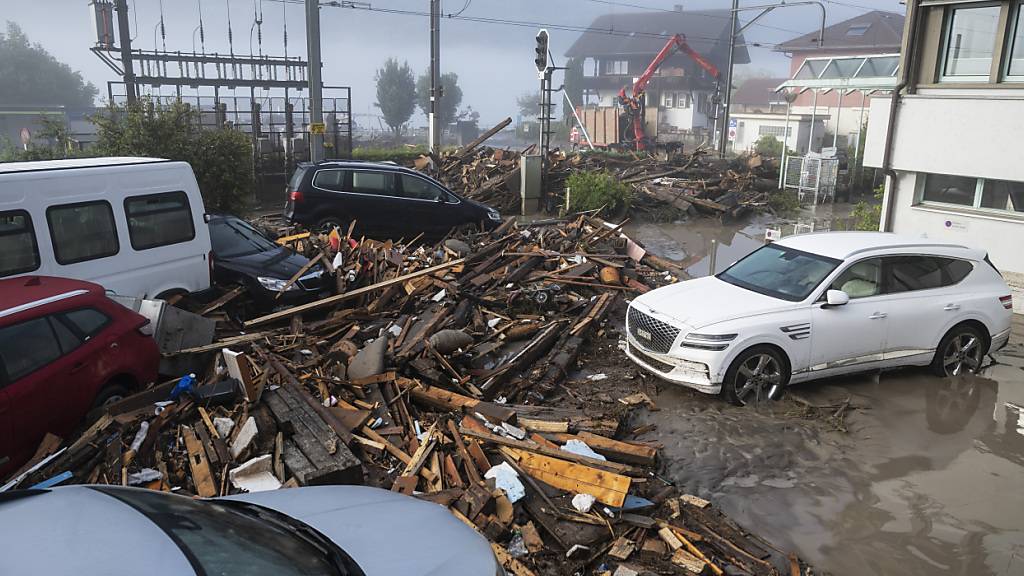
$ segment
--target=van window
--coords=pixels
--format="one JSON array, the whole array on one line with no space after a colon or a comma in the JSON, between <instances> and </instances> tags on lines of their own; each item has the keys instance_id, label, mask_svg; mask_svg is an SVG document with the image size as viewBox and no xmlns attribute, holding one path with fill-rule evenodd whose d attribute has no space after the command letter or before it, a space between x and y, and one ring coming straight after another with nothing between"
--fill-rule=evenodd
<instances>
[{"instance_id":1,"label":"van window","mask_svg":"<svg viewBox=\"0 0 1024 576\"><path fill-rule=\"evenodd\" d=\"M0 277L29 272L37 269L40 265L40 261L37 243L30 215L26 211L20 210L0 212Z\"/></svg>"},{"instance_id":2,"label":"van window","mask_svg":"<svg viewBox=\"0 0 1024 576\"><path fill-rule=\"evenodd\" d=\"M0 363L6 378L0 379L7 383L12 383L61 357L61 350L46 317L40 317L0 329Z\"/></svg>"},{"instance_id":3,"label":"van window","mask_svg":"<svg viewBox=\"0 0 1024 576\"><path fill-rule=\"evenodd\" d=\"M112 209L109 203L104 201L52 206L47 209L47 218L56 259L59 264L66 265L111 256L118 253L119 246Z\"/></svg>"},{"instance_id":4,"label":"van window","mask_svg":"<svg viewBox=\"0 0 1024 576\"><path fill-rule=\"evenodd\" d=\"M345 171L341 170L320 170L314 175L313 184L316 187L332 191L345 191Z\"/></svg>"},{"instance_id":5,"label":"van window","mask_svg":"<svg viewBox=\"0 0 1024 576\"><path fill-rule=\"evenodd\" d=\"M352 171L352 191L359 193L379 195L395 195L395 173L364 171Z\"/></svg>"},{"instance_id":6,"label":"van window","mask_svg":"<svg viewBox=\"0 0 1024 576\"><path fill-rule=\"evenodd\" d=\"M124 205L132 249L141 250L190 241L196 237L192 213L186 192L181 191L131 197L125 198Z\"/></svg>"}]
</instances>

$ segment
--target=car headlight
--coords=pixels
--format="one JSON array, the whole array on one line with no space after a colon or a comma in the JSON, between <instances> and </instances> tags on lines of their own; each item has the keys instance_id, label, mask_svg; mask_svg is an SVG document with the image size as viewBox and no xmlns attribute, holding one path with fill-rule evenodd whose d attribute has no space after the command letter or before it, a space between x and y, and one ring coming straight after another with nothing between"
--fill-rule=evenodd
<instances>
[{"instance_id":1,"label":"car headlight","mask_svg":"<svg viewBox=\"0 0 1024 576\"><path fill-rule=\"evenodd\" d=\"M737 337L737 334L709 334L691 333L686 335L680 343L680 346L705 350L717 351L721 351L726 349L731 341Z\"/></svg>"},{"instance_id":2,"label":"car headlight","mask_svg":"<svg viewBox=\"0 0 1024 576\"><path fill-rule=\"evenodd\" d=\"M287 283L288 280L269 277L257 277L258 282L266 289L270 291L277 292L281 291ZM299 290L299 286L294 282L286 291Z\"/></svg>"},{"instance_id":3,"label":"car headlight","mask_svg":"<svg viewBox=\"0 0 1024 576\"><path fill-rule=\"evenodd\" d=\"M496 221L500 221L501 219L500 213L496 211L492 210L491 210L487 212L487 217L491 220Z\"/></svg>"}]
</instances>

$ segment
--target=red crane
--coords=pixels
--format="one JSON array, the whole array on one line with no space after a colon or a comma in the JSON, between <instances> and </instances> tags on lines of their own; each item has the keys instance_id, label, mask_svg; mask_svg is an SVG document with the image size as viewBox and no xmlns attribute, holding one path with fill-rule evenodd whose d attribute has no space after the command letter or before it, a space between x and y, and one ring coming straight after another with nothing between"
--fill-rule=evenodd
<instances>
[{"instance_id":1,"label":"red crane","mask_svg":"<svg viewBox=\"0 0 1024 576\"><path fill-rule=\"evenodd\" d=\"M663 62L677 51L681 51L691 58L704 70L716 80L716 94L719 88L720 74L717 67L691 48L683 35L675 34L665 45L655 57L641 76L637 79L632 88L632 96L626 95L627 85L620 90L618 97L626 115L630 118L633 128L636 150L640 151L646 149L644 127L643 108L641 100L651 79Z\"/></svg>"}]
</instances>

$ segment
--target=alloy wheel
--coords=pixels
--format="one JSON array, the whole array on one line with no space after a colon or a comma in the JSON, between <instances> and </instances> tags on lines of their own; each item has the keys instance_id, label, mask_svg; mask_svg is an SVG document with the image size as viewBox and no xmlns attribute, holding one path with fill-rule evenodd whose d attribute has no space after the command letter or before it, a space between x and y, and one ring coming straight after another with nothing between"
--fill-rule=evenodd
<instances>
[{"instance_id":1,"label":"alloy wheel","mask_svg":"<svg viewBox=\"0 0 1024 576\"><path fill-rule=\"evenodd\" d=\"M737 371L734 383L736 399L743 404L778 398L782 381L782 372L778 362L772 355L765 353L753 355L742 363Z\"/></svg>"},{"instance_id":2,"label":"alloy wheel","mask_svg":"<svg viewBox=\"0 0 1024 576\"><path fill-rule=\"evenodd\" d=\"M962 374L965 370L971 373L977 373L981 366L983 355L982 340L970 332L962 332L952 338L943 353L943 368L947 376L956 376Z\"/></svg>"}]
</instances>

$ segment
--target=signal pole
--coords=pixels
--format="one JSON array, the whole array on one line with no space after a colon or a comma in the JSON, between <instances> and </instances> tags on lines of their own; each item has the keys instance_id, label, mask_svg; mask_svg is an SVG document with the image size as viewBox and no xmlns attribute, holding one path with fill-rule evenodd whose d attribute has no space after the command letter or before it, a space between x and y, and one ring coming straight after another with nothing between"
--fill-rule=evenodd
<instances>
[{"instance_id":1,"label":"signal pole","mask_svg":"<svg viewBox=\"0 0 1024 576\"><path fill-rule=\"evenodd\" d=\"M309 99L310 103L309 142L310 162L318 162L324 160L324 137L325 127L323 119L322 98L320 29L319 8L319 0L305 0L307 53L308 63Z\"/></svg>"},{"instance_id":2,"label":"signal pole","mask_svg":"<svg viewBox=\"0 0 1024 576\"><path fill-rule=\"evenodd\" d=\"M441 145L441 131L442 127L438 125L440 114L440 100L443 96L443 91L440 79L440 38L439 34L441 9L440 0L430 0L430 48L431 52L430 67L430 111L428 120L429 126L429 148L431 152L439 153Z\"/></svg>"},{"instance_id":3,"label":"signal pole","mask_svg":"<svg viewBox=\"0 0 1024 576\"><path fill-rule=\"evenodd\" d=\"M117 15L120 51L121 55L121 62L123 70L123 79L125 86L125 91L128 104L134 104L137 100L137 92L131 52L131 38L128 17L128 9L127 0L115 0L115 8Z\"/></svg>"},{"instance_id":4,"label":"signal pole","mask_svg":"<svg viewBox=\"0 0 1024 576\"><path fill-rule=\"evenodd\" d=\"M732 4L730 24L730 38L728 54L728 63L725 78L725 84L722 113L720 114L722 121L719 127L720 131L718 145L718 150L721 155L725 154L728 142L729 124L729 117L731 102L731 94L735 56L735 46L738 33L738 13L739 9L738 0L732 0Z\"/></svg>"}]
</instances>

